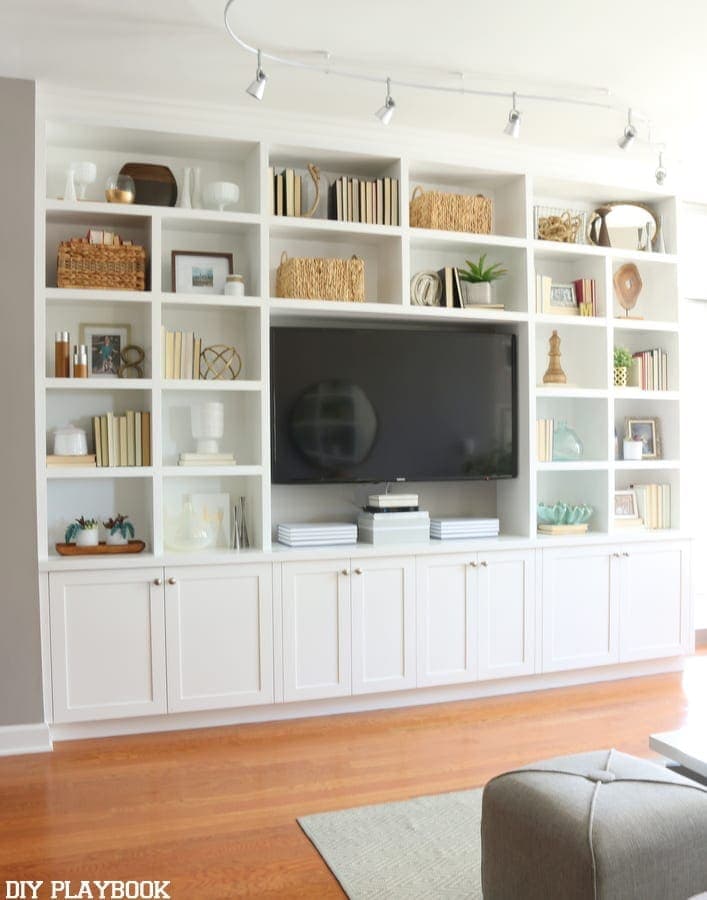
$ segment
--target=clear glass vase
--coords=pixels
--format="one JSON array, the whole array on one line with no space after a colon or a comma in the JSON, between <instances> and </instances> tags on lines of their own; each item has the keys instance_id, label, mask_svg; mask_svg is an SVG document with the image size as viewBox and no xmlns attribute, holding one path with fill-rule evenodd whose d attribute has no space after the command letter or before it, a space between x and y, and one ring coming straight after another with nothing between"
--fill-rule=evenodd
<instances>
[{"instance_id":1,"label":"clear glass vase","mask_svg":"<svg viewBox=\"0 0 707 900\"><path fill-rule=\"evenodd\" d=\"M558 421L555 426L553 437L553 461L574 461L582 459L584 454L584 449L583 444L577 433L563 421Z\"/></svg>"}]
</instances>

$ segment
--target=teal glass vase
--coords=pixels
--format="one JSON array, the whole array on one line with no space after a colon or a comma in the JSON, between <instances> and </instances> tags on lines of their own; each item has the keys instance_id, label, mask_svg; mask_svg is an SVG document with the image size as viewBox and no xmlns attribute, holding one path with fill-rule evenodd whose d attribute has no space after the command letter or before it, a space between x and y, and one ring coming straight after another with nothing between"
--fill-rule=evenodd
<instances>
[{"instance_id":1,"label":"teal glass vase","mask_svg":"<svg viewBox=\"0 0 707 900\"><path fill-rule=\"evenodd\" d=\"M553 461L574 461L582 459L584 454L584 448L581 440L575 430L568 426L566 422L562 421L558 421L555 426L553 437Z\"/></svg>"}]
</instances>

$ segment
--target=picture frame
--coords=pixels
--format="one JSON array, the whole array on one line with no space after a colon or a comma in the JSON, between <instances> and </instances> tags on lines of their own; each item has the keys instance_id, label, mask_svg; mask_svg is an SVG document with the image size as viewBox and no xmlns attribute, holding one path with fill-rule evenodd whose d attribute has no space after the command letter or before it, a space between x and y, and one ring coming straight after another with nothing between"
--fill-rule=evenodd
<instances>
[{"instance_id":1,"label":"picture frame","mask_svg":"<svg viewBox=\"0 0 707 900\"><path fill-rule=\"evenodd\" d=\"M579 315L579 307L577 301L576 288L574 284L570 283L557 283L553 282L550 289L549 296L544 300L543 309L543 313L555 315L570 315L575 316Z\"/></svg>"},{"instance_id":2,"label":"picture frame","mask_svg":"<svg viewBox=\"0 0 707 900\"><path fill-rule=\"evenodd\" d=\"M619 519L633 519L638 517L638 510L636 494L635 490L631 489L619 490L614 491L614 518Z\"/></svg>"},{"instance_id":3,"label":"picture frame","mask_svg":"<svg viewBox=\"0 0 707 900\"><path fill-rule=\"evenodd\" d=\"M184 250L173 250L171 257L172 291L178 293L199 294L206 295L223 294L227 276L234 273L234 254L229 252L190 251Z\"/></svg>"},{"instance_id":4,"label":"picture frame","mask_svg":"<svg viewBox=\"0 0 707 900\"><path fill-rule=\"evenodd\" d=\"M118 378L122 363L121 354L124 349L131 345L131 328L129 324L91 324L83 323L79 325L80 342L87 346L89 370L89 378Z\"/></svg>"},{"instance_id":5,"label":"picture frame","mask_svg":"<svg viewBox=\"0 0 707 900\"><path fill-rule=\"evenodd\" d=\"M642 418L632 417L627 417L625 423L625 434L627 439L640 440L643 446L641 459L661 459L661 444L659 419L655 417L646 417Z\"/></svg>"}]
</instances>

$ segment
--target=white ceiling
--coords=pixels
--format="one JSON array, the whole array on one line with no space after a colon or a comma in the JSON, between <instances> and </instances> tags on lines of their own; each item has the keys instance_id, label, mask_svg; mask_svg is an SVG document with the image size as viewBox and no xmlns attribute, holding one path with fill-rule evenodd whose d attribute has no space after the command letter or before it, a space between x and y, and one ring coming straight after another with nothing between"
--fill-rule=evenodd
<instances>
[{"instance_id":1,"label":"white ceiling","mask_svg":"<svg viewBox=\"0 0 707 900\"><path fill-rule=\"evenodd\" d=\"M249 42L269 47L326 48L336 56L366 60L377 72L408 75L411 66L495 74L495 85L521 92L537 80L604 86L652 116L654 139L668 142L671 157L702 166L707 124L702 108L707 62L703 46L707 29L707 5L691 0L643 0L565 0L497 0L483 4L462 0L427 2L364 0L344 3L330 0L263 0L257 3L236 3L230 20ZM227 36L222 24L223 0L0 0L0 74L96 90L226 104L254 103L242 91L253 75L254 58L237 47ZM321 114L367 122L384 97L380 87L272 66L264 104L270 109ZM525 114L521 142L621 154L615 143L624 123L621 113L600 111L579 112L571 108L520 101ZM401 89L394 93L399 107L394 124L466 132L484 138L498 136L507 116L508 101L427 94Z\"/></svg>"}]
</instances>

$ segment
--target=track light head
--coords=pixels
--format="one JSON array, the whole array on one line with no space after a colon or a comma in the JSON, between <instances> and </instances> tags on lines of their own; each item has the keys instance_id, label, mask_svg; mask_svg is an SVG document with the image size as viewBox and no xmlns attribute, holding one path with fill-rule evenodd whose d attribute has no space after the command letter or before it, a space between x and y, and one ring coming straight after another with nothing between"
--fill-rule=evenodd
<instances>
[{"instance_id":1,"label":"track light head","mask_svg":"<svg viewBox=\"0 0 707 900\"><path fill-rule=\"evenodd\" d=\"M515 92L512 94L513 100L513 104L508 116L508 120L503 133L516 139L517 139L520 133L522 115L516 106L516 100L517 96Z\"/></svg>"},{"instance_id":2,"label":"track light head","mask_svg":"<svg viewBox=\"0 0 707 900\"><path fill-rule=\"evenodd\" d=\"M663 163L663 156L662 152L659 152L658 166L655 172L655 178L656 182L660 187L664 184L667 177L667 171Z\"/></svg>"},{"instance_id":3,"label":"track light head","mask_svg":"<svg viewBox=\"0 0 707 900\"><path fill-rule=\"evenodd\" d=\"M250 96L259 101L263 98L267 82L267 76L264 72L261 66L261 51L258 49L258 59L255 79L250 83L246 89L246 91Z\"/></svg>"},{"instance_id":4,"label":"track light head","mask_svg":"<svg viewBox=\"0 0 707 900\"><path fill-rule=\"evenodd\" d=\"M622 135L618 141L618 146L623 150L628 150L634 142L637 136L637 131L632 122L631 110L629 108L628 113L627 124Z\"/></svg>"},{"instance_id":5,"label":"track light head","mask_svg":"<svg viewBox=\"0 0 707 900\"><path fill-rule=\"evenodd\" d=\"M396 105L390 93L390 81L389 77L386 81L387 88L385 101L384 105L377 110L375 114L383 125L389 125L396 111Z\"/></svg>"}]
</instances>

